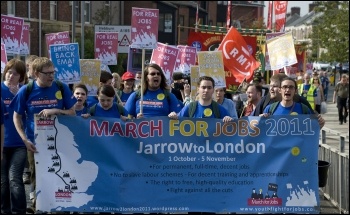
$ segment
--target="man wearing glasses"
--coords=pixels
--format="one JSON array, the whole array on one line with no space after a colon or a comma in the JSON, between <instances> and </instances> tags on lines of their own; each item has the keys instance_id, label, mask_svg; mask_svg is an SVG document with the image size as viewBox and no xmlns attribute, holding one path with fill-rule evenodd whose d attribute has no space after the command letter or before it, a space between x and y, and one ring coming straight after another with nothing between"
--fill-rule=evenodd
<instances>
[{"instance_id":1,"label":"man wearing glasses","mask_svg":"<svg viewBox=\"0 0 350 215\"><path fill-rule=\"evenodd\" d=\"M293 98L296 93L297 87L296 81L289 77L287 77L282 80L280 87L280 92L282 100L276 104L274 103L267 106L264 110L263 114L259 115L261 116L265 116L266 117L270 115L288 115L309 114L313 114L312 110L303 104L299 102L294 102ZM321 116L319 113L318 117L318 121L321 129L325 125L325 121ZM276 105L275 108L271 108L275 105Z\"/></svg>"},{"instance_id":2,"label":"man wearing glasses","mask_svg":"<svg viewBox=\"0 0 350 215\"><path fill-rule=\"evenodd\" d=\"M280 86L281 82L284 78L289 77L285 74L283 73L279 73L274 75L270 78L269 93L265 96L263 97L257 105L254 111L254 116L258 116L263 113L264 109L268 106L267 105L271 104L275 102L281 101L282 98L280 92ZM309 107L313 114L313 111L311 106L307 100L303 97L296 93L293 98L295 102L299 102Z\"/></svg>"},{"instance_id":3,"label":"man wearing glasses","mask_svg":"<svg viewBox=\"0 0 350 215\"><path fill-rule=\"evenodd\" d=\"M61 92L60 88L55 80L55 72L53 63L47 57L39 57L33 61L32 67L34 74L34 79L32 91L27 96L27 85L21 87L9 106L14 110L14 114L13 118L16 129L18 133L27 147L28 151L35 154L37 152L34 139L34 115L37 114L43 117L48 117L52 115L75 115L74 106L75 102L72 98L72 93L67 84L62 83L63 90ZM32 178L32 185L35 190L35 165L32 164L31 172ZM22 122L22 117L25 113L27 117L27 123ZM33 197L33 207L31 212L35 211L35 197Z\"/></svg>"}]
</instances>

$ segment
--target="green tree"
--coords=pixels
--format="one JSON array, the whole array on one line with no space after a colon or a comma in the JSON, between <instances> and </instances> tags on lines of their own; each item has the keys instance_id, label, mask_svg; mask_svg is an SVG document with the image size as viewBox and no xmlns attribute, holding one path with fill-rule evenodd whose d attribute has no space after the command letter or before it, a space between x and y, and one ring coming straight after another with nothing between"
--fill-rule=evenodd
<instances>
[{"instance_id":1,"label":"green tree","mask_svg":"<svg viewBox=\"0 0 350 215\"><path fill-rule=\"evenodd\" d=\"M86 28L84 32L84 59L94 59L94 31L90 28ZM80 50L81 48L81 37L80 37L76 39L76 40L79 45Z\"/></svg>"},{"instance_id":2,"label":"green tree","mask_svg":"<svg viewBox=\"0 0 350 215\"><path fill-rule=\"evenodd\" d=\"M333 62L347 62L349 59L349 1L316 1L317 6L315 7L316 17L313 22L312 33L311 37L312 43L312 54L310 60L315 61L315 60ZM322 54L319 52L320 48L327 49L327 52Z\"/></svg>"}]
</instances>

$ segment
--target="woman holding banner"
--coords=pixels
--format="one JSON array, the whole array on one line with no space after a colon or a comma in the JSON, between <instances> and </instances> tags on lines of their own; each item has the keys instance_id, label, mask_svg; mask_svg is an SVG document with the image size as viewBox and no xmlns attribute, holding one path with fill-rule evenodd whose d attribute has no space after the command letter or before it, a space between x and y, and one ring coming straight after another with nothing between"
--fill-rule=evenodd
<instances>
[{"instance_id":1,"label":"woman holding banner","mask_svg":"<svg viewBox=\"0 0 350 215\"><path fill-rule=\"evenodd\" d=\"M138 118L158 116L166 116L173 111L177 113L182 109L175 95L170 92L170 88L166 83L166 78L160 66L152 63L147 66L144 71L142 84L141 89L131 94L126 103L125 108L128 112L131 118ZM140 98L142 93L143 99Z\"/></svg>"}]
</instances>

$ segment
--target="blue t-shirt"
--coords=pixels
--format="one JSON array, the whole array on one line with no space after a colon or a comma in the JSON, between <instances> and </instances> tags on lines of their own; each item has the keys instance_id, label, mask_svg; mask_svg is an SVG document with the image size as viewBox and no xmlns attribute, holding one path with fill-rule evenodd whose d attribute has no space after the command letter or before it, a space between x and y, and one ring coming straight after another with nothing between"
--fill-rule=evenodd
<instances>
[{"instance_id":1,"label":"blue t-shirt","mask_svg":"<svg viewBox=\"0 0 350 215\"><path fill-rule=\"evenodd\" d=\"M174 112L178 113L181 109L180 105L175 95L169 92L169 96L170 102L168 100L162 89L157 89L159 90L153 91L147 90L143 97L143 114L145 118L149 117L160 116L168 116L169 113ZM140 98L136 98L138 93L133 92L128 99L125 105L125 109L127 110L129 114L135 117L137 116L137 113L140 113Z\"/></svg>"},{"instance_id":2,"label":"blue t-shirt","mask_svg":"<svg viewBox=\"0 0 350 215\"><path fill-rule=\"evenodd\" d=\"M84 106L82 110L75 110L76 116L81 116L83 114L87 114L89 110L89 108L85 106Z\"/></svg>"},{"instance_id":3,"label":"blue t-shirt","mask_svg":"<svg viewBox=\"0 0 350 215\"><path fill-rule=\"evenodd\" d=\"M99 103L99 101L97 97L98 96L88 96L86 101L88 109L89 108L93 106L93 105ZM115 96L113 102L118 102Z\"/></svg>"},{"instance_id":4,"label":"blue t-shirt","mask_svg":"<svg viewBox=\"0 0 350 215\"><path fill-rule=\"evenodd\" d=\"M280 102L272 115L290 115L292 113L304 114L302 109L302 105L303 104L294 102L292 106L288 107L283 107ZM271 104L267 106L266 107L263 112L264 113L269 113L269 112L271 105ZM311 110L308 107L308 113L306 114L312 114Z\"/></svg>"},{"instance_id":5,"label":"blue t-shirt","mask_svg":"<svg viewBox=\"0 0 350 215\"><path fill-rule=\"evenodd\" d=\"M4 121L7 117L8 119L8 113L6 109L6 107L3 100L2 99L1 97L1 116L0 114L1 119L0 117L1 125L5 124L4 123Z\"/></svg>"},{"instance_id":6,"label":"blue t-shirt","mask_svg":"<svg viewBox=\"0 0 350 215\"><path fill-rule=\"evenodd\" d=\"M4 121L5 130L4 141L4 147L16 147L25 146L25 145L17 131L14 124L13 118L14 110L11 108L9 106L15 95L12 94L7 86L2 81L1 86L1 97L5 105L6 111L8 112L8 116ZM25 125L26 118L26 115L22 115L22 120Z\"/></svg>"},{"instance_id":7,"label":"blue t-shirt","mask_svg":"<svg viewBox=\"0 0 350 215\"><path fill-rule=\"evenodd\" d=\"M198 102L197 101L197 106L195 111L193 115L193 118L216 118L211 104L207 106L203 106ZM178 114L177 113L178 117L189 117L189 111L190 105L187 105L182 108L182 109ZM228 112L222 105L218 104L220 114L220 118L222 119L226 116L230 116Z\"/></svg>"},{"instance_id":8,"label":"blue t-shirt","mask_svg":"<svg viewBox=\"0 0 350 215\"><path fill-rule=\"evenodd\" d=\"M88 109L89 108L95 104L97 104L99 102L97 96L88 96L86 101L87 105Z\"/></svg>"},{"instance_id":9,"label":"blue t-shirt","mask_svg":"<svg viewBox=\"0 0 350 215\"><path fill-rule=\"evenodd\" d=\"M120 99L122 102L122 104L124 107L128 99L133 92L133 91L129 93L126 93L122 91L122 95L121 95Z\"/></svg>"},{"instance_id":10,"label":"blue t-shirt","mask_svg":"<svg viewBox=\"0 0 350 215\"><path fill-rule=\"evenodd\" d=\"M23 116L23 115L27 114L26 129L25 131L28 138L34 143L34 114L38 114L40 112L44 109L51 109L55 108L60 109L71 109L74 105L76 101L73 97L72 93L67 84L62 83L64 96L62 95L58 84L54 81L50 87L39 87L35 80L33 83L33 88L26 101L26 91L27 85L22 86L16 95L11 102L10 107L14 109L14 111Z\"/></svg>"},{"instance_id":11,"label":"blue t-shirt","mask_svg":"<svg viewBox=\"0 0 350 215\"><path fill-rule=\"evenodd\" d=\"M110 109L106 110L105 110L102 108L100 103L97 103L96 106L95 111L93 116L100 117L101 117L120 118L121 115L120 114L117 105L117 103L113 103L112 107ZM124 116L127 116L128 114L127 110L124 107Z\"/></svg>"},{"instance_id":12,"label":"blue t-shirt","mask_svg":"<svg viewBox=\"0 0 350 215\"><path fill-rule=\"evenodd\" d=\"M238 119L236 108L236 104L230 99L224 98L223 103L221 104L228 112L230 117L232 117L234 119Z\"/></svg>"}]
</instances>

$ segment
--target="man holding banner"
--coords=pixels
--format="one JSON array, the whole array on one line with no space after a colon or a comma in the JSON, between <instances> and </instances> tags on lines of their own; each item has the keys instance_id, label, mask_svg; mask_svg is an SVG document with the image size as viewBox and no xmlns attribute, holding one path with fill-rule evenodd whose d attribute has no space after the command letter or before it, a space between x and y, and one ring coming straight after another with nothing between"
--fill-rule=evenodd
<instances>
[{"instance_id":1,"label":"man holding banner","mask_svg":"<svg viewBox=\"0 0 350 215\"><path fill-rule=\"evenodd\" d=\"M214 92L215 83L213 78L207 76L203 76L199 78L198 85L198 101L191 102L190 104L185 106L178 114L176 112L172 112L168 115L169 118L177 120L179 116L180 117L208 118L221 118L225 122L233 121L226 109L215 101L213 101L212 96Z\"/></svg>"}]
</instances>

